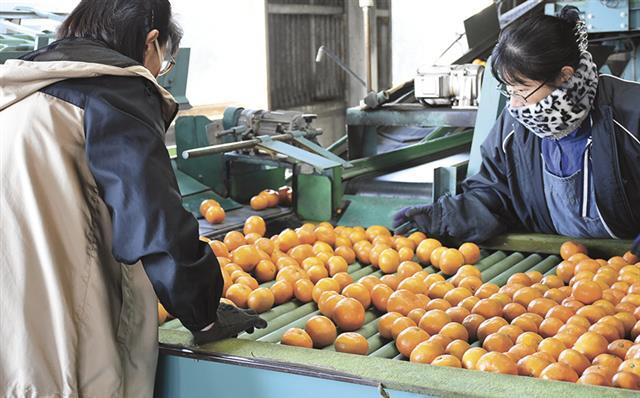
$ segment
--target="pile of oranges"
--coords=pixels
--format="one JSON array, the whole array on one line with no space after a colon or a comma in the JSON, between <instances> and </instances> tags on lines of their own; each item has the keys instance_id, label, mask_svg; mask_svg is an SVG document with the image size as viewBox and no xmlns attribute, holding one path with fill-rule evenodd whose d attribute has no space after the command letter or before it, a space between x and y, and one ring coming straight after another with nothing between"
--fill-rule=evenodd
<instances>
[{"instance_id":1,"label":"pile of oranges","mask_svg":"<svg viewBox=\"0 0 640 398\"><path fill-rule=\"evenodd\" d=\"M208 199L201 202L199 209L201 215L211 224L218 224L223 222L225 218L225 212L220 203L213 199Z\"/></svg>"},{"instance_id":2,"label":"pile of oranges","mask_svg":"<svg viewBox=\"0 0 640 398\"><path fill-rule=\"evenodd\" d=\"M381 337L392 340L400 353L412 362L596 385L640 389L640 261L630 253L608 259L590 259L583 245L567 241L561 248L562 263L557 266L555 274L544 275L536 271L513 274L503 287L483 282L480 270L473 265L480 259L480 249L474 243L465 243L457 249L444 247L439 241L417 232L407 237L393 235L384 227L333 227L330 223L306 224L296 229L286 229L270 238L264 237L266 227L261 217L252 217L246 220L243 232L229 232L222 241L211 240L210 244L221 265L225 279L224 301L261 312L294 299L304 303L315 302L321 314L308 319L304 328L290 328L281 338L281 344L320 348L334 344L337 351L366 355L369 350L367 339L356 332L365 323L365 312L372 308L383 314L376 323ZM371 274L354 281L346 268L356 261L380 269L385 275L379 278ZM428 264L439 270L433 274L422 268ZM268 289L258 284L276 280Z\"/></svg>"},{"instance_id":3,"label":"pile of oranges","mask_svg":"<svg viewBox=\"0 0 640 398\"><path fill-rule=\"evenodd\" d=\"M593 260L587 256L585 247L574 242L565 242L560 250L564 260L556 269L556 275L545 276L535 271L513 274L504 287L481 282L479 270L465 264L448 282L439 274L430 274L423 278L428 287L426 292L396 290L387 301L387 313L380 318L378 325L380 336L393 339L399 352L414 362L580 383L640 390L640 264L637 257L628 252L624 256ZM473 341L479 341L482 346L470 347ZM430 297L425 306L422 294Z\"/></svg>"},{"instance_id":4,"label":"pile of oranges","mask_svg":"<svg viewBox=\"0 0 640 398\"><path fill-rule=\"evenodd\" d=\"M250 200L250 205L253 210L262 210L275 207L279 205L290 206L292 201L292 192L291 188L287 186L282 186L277 191L270 189L262 190L258 195L253 196Z\"/></svg>"}]
</instances>

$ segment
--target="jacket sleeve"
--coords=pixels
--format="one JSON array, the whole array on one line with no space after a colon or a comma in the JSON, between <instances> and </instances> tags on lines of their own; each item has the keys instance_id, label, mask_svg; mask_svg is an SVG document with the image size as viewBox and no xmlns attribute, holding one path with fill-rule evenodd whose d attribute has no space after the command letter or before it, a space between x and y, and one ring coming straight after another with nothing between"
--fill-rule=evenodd
<instances>
[{"instance_id":1,"label":"jacket sleeve","mask_svg":"<svg viewBox=\"0 0 640 398\"><path fill-rule=\"evenodd\" d=\"M477 174L466 179L463 184L463 193L454 196L446 195L438 199L433 205L430 232L440 236L450 236L460 240L480 242L505 232L510 228L520 224L512 206L507 178L506 156L503 150L503 141L511 131L511 126L505 123L506 116L504 111L481 147L482 162L480 170Z\"/></svg>"},{"instance_id":2,"label":"jacket sleeve","mask_svg":"<svg viewBox=\"0 0 640 398\"><path fill-rule=\"evenodd\" d=\"M85 119L86 155L100 194L111 214L113 235L112 252L115 259L126 264L133 264L141 260L160 302L190 330L199 330L214 321L223 285L222 275L216 257L206 243L199 241L198 223L182 206L177 183L163 139L160 124L153 124L148 116L135 115L108 102L95 100L85 108Z\"/></svg>"}]
</instances>

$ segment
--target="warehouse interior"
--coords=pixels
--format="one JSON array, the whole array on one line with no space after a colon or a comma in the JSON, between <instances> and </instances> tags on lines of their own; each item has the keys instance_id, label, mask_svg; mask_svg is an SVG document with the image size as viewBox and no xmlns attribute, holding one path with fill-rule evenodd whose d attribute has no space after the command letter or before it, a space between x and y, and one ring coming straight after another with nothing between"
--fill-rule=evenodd
<instances>
[{"instance_id":1,"label":"warehouse interior","mask_svg":"<svg viewBox=\"0 0 640 398\"><path fill-rule=\"evenodd\" d=\"M172 0L172 14L184 33L166 74L156 77L160 92L170 93L178 108L162 136L172 176L155 186L176 186L182 210L197 227L199 242L213 256L220 302L266 321L222 338L202 339L175 314L160 291L145 319L158 322L150 384L154 397L560 397L637 397L640 390L640 211L638 182L640 172L640 0L210 0ZM564 143L566 134L548 140L520 118L514 97L522 98L526 112L534 112L568 86L526 75L504 76L492 69L503 40L528 40L527 34L502 35L535 18L560 16L574 11L576 48L595 66L596 98L567 135L585 138L575 161ZM81 1L0 1L0 63L3 91L9 91L10 67L27 68L30 54L56 44L58 29ZM2 161L2 248L9 244L10 217L18 217L11 200L11 161ZM574 197L547 178L548 155L576 165L571 175L553 176L562 181L578 176ZM26 377L0 382L6 396L48 396L15 387L39 378L36 371L25 371ZM3 157L22 150L8 136L23 125L2 117ZM0 271L7 276L28 257L6 255ZM543 49L518 65L535 68L551 53ZM506 77L536 82L526 96ZM9 276L1 285L4 299L15 295ZM70 384L58 396L89 396ZM116 224L117 210L108 201L104 210ZM573 206L580 217L575 223L566 215ZM141 221L129 218L130 230L140 230ZM541 89L550 95L527 103ZM0 116L18 105L0 106ZM220 317L198 332L205 335ZM43 237L62 232L42 229ZM108 197L100 185L96 194Z\"/></svg>"}]
</instances>

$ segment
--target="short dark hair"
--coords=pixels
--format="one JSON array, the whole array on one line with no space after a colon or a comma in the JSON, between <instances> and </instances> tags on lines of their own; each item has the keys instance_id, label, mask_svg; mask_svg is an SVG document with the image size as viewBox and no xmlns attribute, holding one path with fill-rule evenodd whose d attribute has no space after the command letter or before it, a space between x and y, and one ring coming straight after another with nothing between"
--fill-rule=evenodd
<instances>
[{"instance_id":1,"label":"short dark hair","mask_svg":"<svg viewBox=\"0 0 640 398\"><path fill-rule=\"evenodd\" d=\"M578 8L566 6L561 11L559 17L546 15L539 15L531 17L518 24L507 27L501 34L491 56L491 69L493 74L499 82L509 85L522 84L525 79L550 82L556 79L564 66L578 67L581 53L577 41L576 25L580 18Z\"/></svg>"},{"instance_id":2,"label":"short dark hair","mask_svg":"<svg viewBox=\"0 0 640 398\"><path fill-rule=\"evenodd\" d=\"M144 61L145 40L148 32L156 28L159 32L158 42L161 46L165 46L174 55L177 51L182 35L182 31L172 18L171 5L168 0L82 0L68 16L58 29L58 38L82 38L96 40L104 43L110 48L140 63Z\"/></svg>"}]
</instances>

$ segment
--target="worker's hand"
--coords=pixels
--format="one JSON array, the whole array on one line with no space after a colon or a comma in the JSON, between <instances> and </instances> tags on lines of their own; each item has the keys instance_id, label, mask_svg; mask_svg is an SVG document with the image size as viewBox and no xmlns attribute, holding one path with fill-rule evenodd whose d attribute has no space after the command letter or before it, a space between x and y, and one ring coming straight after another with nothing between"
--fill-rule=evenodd
<instances>
[{"instance_id":1,"label":"worker's hand","mask_svg":"<svg viewBox=\"0 0 640 398\"><path fill-rule=\"evenodd\" d=\"M640 235L638 235L638 236L634 242L631 249L631 252L637 256L640 256Z\"/></svg>"},{"instance_id":2,"label":"worker's hand","mask_svg":"<svg viewBox=\"0 0 640 398\"><path fill-rule=\"evenodd\" d=\"M393 215L393 227L396 234L403 235L413 230L417 229L423 232L429 232L428 230L431 223L432 205L421 205L417 206L406 207L400 210Z\"/></svg>"},{"instance_id":3,"label":"worker's hand","mask_svg":"<svg viewBox=\"0 0 640 398\"><path fill-rule=\"evenodd\" d=\"M258 316L256 312L252 310L244 310L224 303L220 303L217 312L217 318L212 327L205 331L193 332L194 340L195 345L199 345L236 336L242 332L253 333L254 328L261 329L267 327L267 322Z\"/></svg>"}]
</instances>

